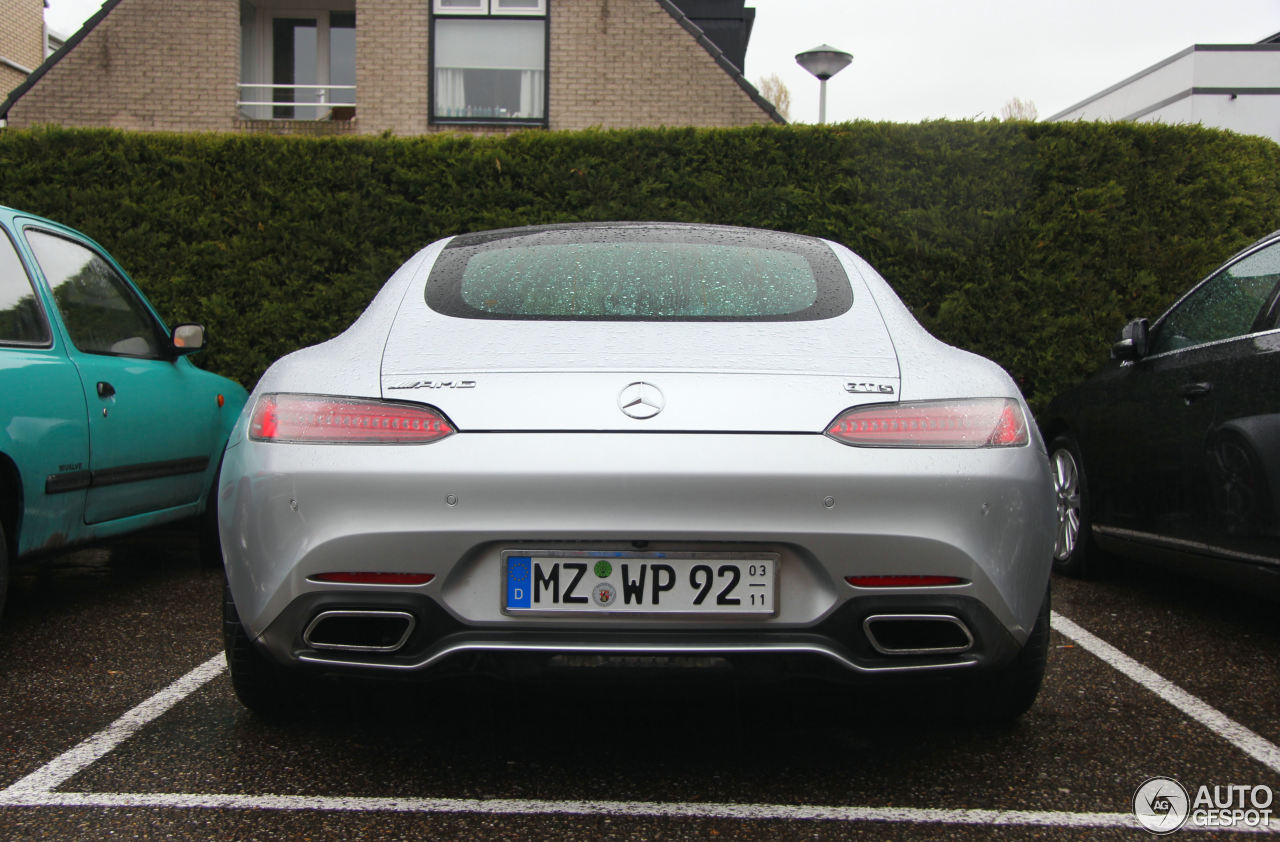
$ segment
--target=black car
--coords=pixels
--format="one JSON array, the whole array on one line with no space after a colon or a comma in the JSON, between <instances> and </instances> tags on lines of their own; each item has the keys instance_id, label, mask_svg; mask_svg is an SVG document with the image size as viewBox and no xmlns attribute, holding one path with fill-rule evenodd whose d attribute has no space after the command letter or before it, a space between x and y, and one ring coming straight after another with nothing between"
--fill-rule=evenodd
<instances>
[{"instance_id":1,"label":"black car","mask_svg":"<svg viewBox=\"0 0 1280 842\"><path fill-rule=\"evenodd\" d=\"M1177 562L1222 580L1280 583L1280 511L1276 510L1280 479L1280 239L1279 230L1234 256L1183 296L1153 324L1142 318L1127 324L1112 351L1112 362L1084 383L1054 398L1042 420L1057 489L1059 528L1055 551L1055 570L1074 576L1098 572L1105 552Z\"/></svg>"}]
</instances>

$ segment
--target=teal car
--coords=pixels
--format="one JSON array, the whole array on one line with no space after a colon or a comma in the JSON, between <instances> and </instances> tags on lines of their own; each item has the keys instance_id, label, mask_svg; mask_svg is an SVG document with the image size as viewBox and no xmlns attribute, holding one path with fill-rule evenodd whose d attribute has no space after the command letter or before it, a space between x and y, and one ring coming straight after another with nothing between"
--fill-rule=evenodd
<instances>
[{"instance_id":1,"label":"teal car","mask_svg":"<svg viewBox=\"0 0 1280 842\"><path fill-rule=\"evenodd\" d=\"M201 370L187 358L205 345L205 329L197 324L179 324L170 331L121 268L101 246L74 229L0 205L0 610L13 561L39 559L66 548L178 520L196 519L214 507L211 496L228 436L247 397L243 388L231 380ZM216 528L205 539L216 541Z\"/></svg>"}]
</instances>

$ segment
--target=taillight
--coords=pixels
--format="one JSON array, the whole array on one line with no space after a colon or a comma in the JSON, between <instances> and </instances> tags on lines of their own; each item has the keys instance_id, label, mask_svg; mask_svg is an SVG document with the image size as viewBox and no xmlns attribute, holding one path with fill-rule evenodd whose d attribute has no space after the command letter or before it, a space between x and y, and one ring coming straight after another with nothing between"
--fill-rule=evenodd
<instances>
[{"instance_id":1,"label":"taillight","mask_svg":"<svg viewBox=\"0 0 1280 842\"><path fill-rule=\"evenodd\" d=\"M827 435L843 443L858 446L903 447L978 448L1021 446L1028 443L1028 428L1021 406L1014 399L998 398L973 399L873 405L850 409L838 416L826 431Z\"/></svg>"},{"instance_id":2,"label":"taillight","mask_svg":"<svg viewBox=\"0 0 1280 842\"><path fill-rule=\"evenodd\" d=\"M265 394L257 401L250 423L249 437L258 441L334 443L399 443L408 444L432 442L452 434L455 430L442 414L430 407L376 401L294 394Z\"/></svg>"}]
</instances>

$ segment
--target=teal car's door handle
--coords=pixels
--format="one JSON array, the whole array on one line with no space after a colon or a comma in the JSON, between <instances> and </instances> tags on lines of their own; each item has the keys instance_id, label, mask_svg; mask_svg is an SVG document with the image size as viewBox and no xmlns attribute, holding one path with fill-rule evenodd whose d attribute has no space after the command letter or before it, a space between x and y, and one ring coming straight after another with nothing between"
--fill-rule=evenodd
<instances>
[{"instance_id":1,"label":"teal car's door handle","mask_svg":"<svg viewBox=\"0 0 1280 842\"><path fill-rule=\"evenodd\" d=\"M115 395L115 389L111 384L105 381L97 381L96 387L97 393L100 398L107 398Z\"/></svg>"}]
</instances>

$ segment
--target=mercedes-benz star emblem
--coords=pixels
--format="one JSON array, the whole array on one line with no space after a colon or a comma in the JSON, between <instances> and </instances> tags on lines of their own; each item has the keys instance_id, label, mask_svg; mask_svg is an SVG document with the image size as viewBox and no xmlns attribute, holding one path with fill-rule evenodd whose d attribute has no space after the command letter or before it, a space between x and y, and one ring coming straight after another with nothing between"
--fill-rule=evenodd
<instances>
[{"instance_id":1,"label":"mercedes-benz star emblem","mask_svg":"<svg viewBox=\"0 0 1280 842\"><path fill-rule=\"evenodd\" d=\"M662 411L665 405L665 399L660 389L653 385L645 382L636 382L630 384L623 389L619 397L619 406L626 415L636 419L646 419L654 417Z\"/></svg>"}]
</instances>

